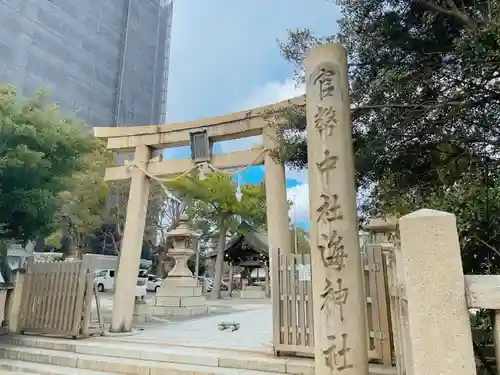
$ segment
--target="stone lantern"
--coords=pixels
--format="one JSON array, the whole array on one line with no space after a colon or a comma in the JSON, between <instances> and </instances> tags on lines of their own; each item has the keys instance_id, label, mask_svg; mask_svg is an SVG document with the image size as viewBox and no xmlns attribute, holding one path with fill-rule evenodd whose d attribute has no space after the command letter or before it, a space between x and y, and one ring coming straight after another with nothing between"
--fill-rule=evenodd
<instances>
[{"instance_id":1,"label":"stone lantern","mask_svg":"<svg viewBox=\"0 0 500 375\"><path fill-rule=\"evenodd\" d=\"M156 294L155 302L152 307L154 316L187 316L198 315L206 313L208 309L205 298L202 295L202 287L198 285L187 265L187 261L197 251L193 248L194 240L199 235L188 228L188 217L182 214L178 226L167 234L173 241L173 248L167 252L175 259L175 265L171 270Z\"/></svg>"},{"instance_id":2,"label":"stone lantern","mask_svg":"<svg viewBox=\"0 0 500 375\"><path fill-rule=\"evenodd\" d=\"M188 277L191 279L193 275L187 265L187 262L191 256L195 254L196 250L193 247L193 239L199 236L187 226L188 219L187 215L182 214L180 218L179 225L174 229L167 233L168 237L172 238L173 242L173 248L168 250L168 254L172 256L175 260L175 264L168 275L169 278Z\"/></svg>"}]
</instances>

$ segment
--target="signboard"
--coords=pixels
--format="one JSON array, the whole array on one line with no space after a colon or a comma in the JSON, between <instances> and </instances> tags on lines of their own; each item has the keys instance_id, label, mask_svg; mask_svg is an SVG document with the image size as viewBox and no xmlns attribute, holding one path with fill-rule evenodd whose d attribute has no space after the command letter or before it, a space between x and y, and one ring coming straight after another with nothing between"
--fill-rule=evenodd
<instances>
[{"instance_id":1,"label":"signboard","mask_svg":"<svg viewBox=\"0 0 500 375\"><path fill-rule=\"evenodd\" d=\"M297 265L298 275L299 281L311 281L311 269L310 264L299 264Z\"/></svg>"}]
</instances>

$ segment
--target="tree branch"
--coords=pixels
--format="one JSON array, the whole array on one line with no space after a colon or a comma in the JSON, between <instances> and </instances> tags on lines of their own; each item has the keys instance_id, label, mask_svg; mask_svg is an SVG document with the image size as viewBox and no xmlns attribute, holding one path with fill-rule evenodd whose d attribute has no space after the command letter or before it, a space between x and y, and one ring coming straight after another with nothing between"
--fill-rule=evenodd
<instances>
[{"instance_id":1,"label":"tree branch","mask_svg":"<svg viewBox=\"0 0 500 375\"><path fill-rule=\"evenodd\" d=\"M470 18L457 7L453 0L446 0L446 2L451 9L447 9L441 6L430 1L424 0L412 0L416 3L420 4L425 7L429 9L433 10L437 12L451 17L459 21L465 25L472 30L477 30L478 26L478 23Z\"/></svg>"}]
</instances>

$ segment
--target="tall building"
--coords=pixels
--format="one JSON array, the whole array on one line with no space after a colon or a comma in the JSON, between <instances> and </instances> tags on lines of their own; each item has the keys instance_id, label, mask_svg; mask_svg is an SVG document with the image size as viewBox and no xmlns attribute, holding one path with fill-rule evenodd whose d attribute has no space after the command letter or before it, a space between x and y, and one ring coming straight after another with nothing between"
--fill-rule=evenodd
<instances>
[{"instance_id":1,"label":"tall building","mask_svg":"<svg viewBox=\"0 0 500 375\"><path fill-rule=\"evenodd\" d=\"M52 100L58 102L65 113L77 112L77 116L92 126L144 125L165 122L171 25L173 6L171 0L0 0L0 82L14 84L26 95L33 94L36 89L44 86L50 88Z\"/></svg>"}]
</instances>

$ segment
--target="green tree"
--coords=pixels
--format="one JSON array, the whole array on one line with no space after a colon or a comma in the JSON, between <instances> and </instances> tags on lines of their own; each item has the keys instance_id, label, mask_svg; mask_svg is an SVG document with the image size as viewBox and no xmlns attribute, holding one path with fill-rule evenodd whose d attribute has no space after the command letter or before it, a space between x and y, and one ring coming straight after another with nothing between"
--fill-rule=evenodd
<instances>
[{"instance_id":1,"label":"green tree","mask_svg":"<svg viewBox=\"0 0 500 375\"><path fill-rule=\"evenodd\" d=\"M353 127L360 180L369 184L380 176L391 172L404 173L401 183L434 181L433 174L417 177L433 163L432 158L442 145L452 143L458 147L480 152L483 157L490 157L498 154L498 105L500 98L500 89L497 79L500 49L498 28L500 24L499 1L448 1L445 6L437 2L422 0L402 1L364 0L354 2L339 0L342 11L339 35L317 37L310 30L302 29L289 32L288 40L280 44L285 59L295 63L300 77L304 55L313 46L320 42L336 40L346 44L350 58L350 72ZM288 150L289 161L299 166L306 165L305 139L299 134ZM303 110L295 109L297 117L292 125L304 129Z\"/></svg>"},{"instance_id":2,"label":"green tree","mask_svg":"<svg viewBox=\"0 0 500 375\"><path fill-rule=\"evenodd\" d=\"M362 0L358 1L338 0L342 12L339 35L316 36L308 29L290 31L288 39L280 45L284 57L296 65L298 76L303 72L303 57L311 47L324 41L340 41L347 47L350 58L350 88L357 181L360 187L370 190L371 196L365 204L365 212L382 215L389 213L403 214L424 207L446 210L457 215L464 267L467 272L493 272L500 267L500 242L497 230L499 179L497 175L500 143L499 115L500 85L498 79L498 67L500 60L500 2L496 0L453 0L443 1L421 0ZM304 108L294 108L288 112L290 120L285 134L287 145L281 154L291 166L307 166L307 145L304 137L305 123Z\"/></svg>"},{"instance_id":3,"label":"green tree","mask_svg":"<svg viewBox=\"0 0 500 375\"><path fill-rule=\"evenodd\" d=\"M111 151L107 150L105 145L96 140L95 149L83 157L84 167L82 170L75 173L68 179L68 189L60 193L60 208L58 214L61 225L60 229L61 244L62 252L67 256L75 253L75 247L81 250L86 248L90 237L94 235L100 229L107 215L108 185L104 180L104 176L106 168L111 165L113 160Z\"/></svg>"},{"instance_id":4,"label":"green tree","mask_svg":"<svg viewBox=\"0 0 500 375\"><path fill-rule=\"evenodd\" d=\"M423 0L400 1L364 0L353 2L340 0L342 16L339 35L316 36L308 29L290 31L287 40L281 43L282 55L296 65L298 77L303 77L303 59L307 51L316 44L326 41L340 41L347 47L350 58L350 93L352 101L352 121L358 186L371 193L364 212L381 214L393 210L391 197L407 205L411 202L411 210L426 206L441 209L446 206L457 215L466 214L457 207L439 203L458 191L465 192L476 205L472 212L488 213L490 221L493 211L490 198L488 210L482 203L488 194L495 195L492 190L498 181L492 172L498 168L499 152L499 115L500 85L497 78L500 50L499 33L500 1L456 1L438 2ZM300 168L307 165L307 145L304 135L305 125L305 108L296 107L287 111L289 120L284 132L285 146L281 154L290 166ZM497 260L491 250L500 246L493 233L469 221L466 227L475 228L474 236L482 241L464 241L466 253L475 251L483 263ZM449 195L435 199L438 193ZM464 234L468 239L472 235L470 231ZM475 265L465 266L477 270ZM398 197L406 197L402 202Z\"/></svg>"},{"instance_id":5,"label":"green tree","mask_svg":"<svg viewBox=\"0 0 500 375\"><path fill-rule=\"evenodd\" d=\"M218 251L216 261L214 286L211 294L211 298L220 298L221 283L225 248L228 231L236 232L237 226L237 221L234 216L239 216L253 225L260 226L265 223L266 217L265 191L263 185L247 185L242 187L242 197L240 202L236 197L236 188L229 175L221 173L209 173L203 181L194 175L185 177L166 183L170 188L189 201L194 201L193 205L188 203L187 213L197 222L204 221L207 231L216 229L218 233Z\"/></svg>"},{"instance_id":6,"label":"green tree","mask_svg":"<svg viewBox=\"0 0 500 375\"><path fill-rule=\"evenodd\" d=\"M57 214L60 204L60 193L68 189L68 177L84 167L84 156L92 150L95 144L94 139L85 131L84 124L73 117L62 117L58 106L47 103L45 95L40 91L34 98L20 98L12 85L0 86L0 221L2 228L0 235L0 241L19 241L23 242L34 239L38 234L43 236L51 234L57 222Z\"/></svg>"}]
</instances>

